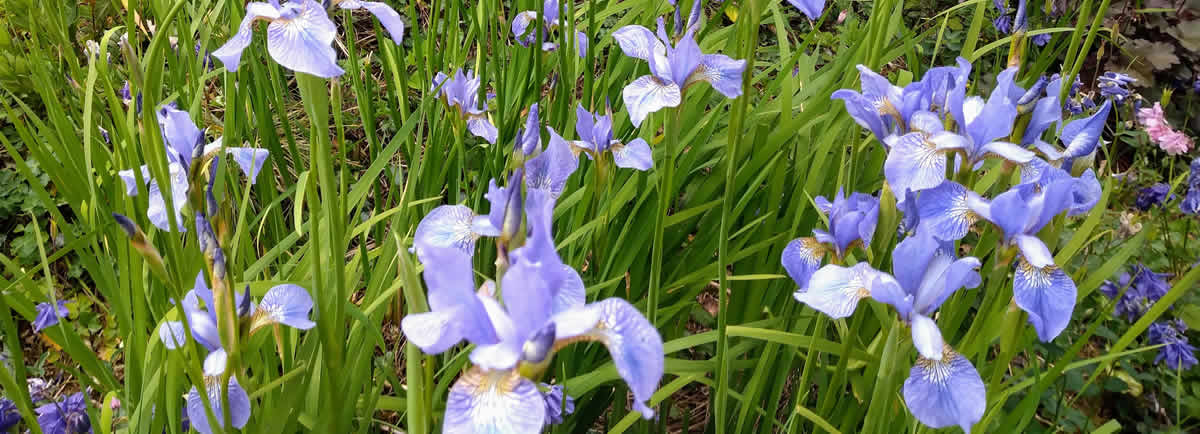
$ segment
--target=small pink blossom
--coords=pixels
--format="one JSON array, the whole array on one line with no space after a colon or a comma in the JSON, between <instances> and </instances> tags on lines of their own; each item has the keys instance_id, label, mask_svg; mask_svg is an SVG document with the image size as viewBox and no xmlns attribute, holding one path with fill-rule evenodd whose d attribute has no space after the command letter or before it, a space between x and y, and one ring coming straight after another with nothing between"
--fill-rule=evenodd
<instances>
[{"instance_id":1,"label":"small pink blossom","mask_svg":"<svg viewBox=\"0 0 1200 434\"><path fill-rule=\"evenodd\" d=\"M1156 143L1159 147L1170 155L1178 155L1188 152L1193 144L1192 140L1184 133L1171 129L1160 104L1156 102L1153 107L1139 109L1136 115L1137 119L1149 136L1152 142Z\"/></svg>"}]
</instances>

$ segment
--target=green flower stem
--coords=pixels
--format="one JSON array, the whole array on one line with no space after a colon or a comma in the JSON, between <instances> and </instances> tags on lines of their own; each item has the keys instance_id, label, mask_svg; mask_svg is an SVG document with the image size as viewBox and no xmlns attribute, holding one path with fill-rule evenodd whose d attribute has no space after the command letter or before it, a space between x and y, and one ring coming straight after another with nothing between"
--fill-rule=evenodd
<instances>
[{"instance_id":1,"label":"green flower stem","mask_svg":"<svg viewBox=\"0 0 1200 434\"><path fill-rule=\"evenodd\" d=\"M661 164L657 165L659 180L658 193L660 202L658 212L656 216L653 242L652 246L650 283L647 298L647 318L652 325L657 325L659 292L661 292L663 259L667 254L664 250L664 244L665 221L673 204L674 192L673 179L674 175L676 150L681 124L681 116L683 104L667 111L664 127L664 135Z\"/></svg>"}]
</instances>

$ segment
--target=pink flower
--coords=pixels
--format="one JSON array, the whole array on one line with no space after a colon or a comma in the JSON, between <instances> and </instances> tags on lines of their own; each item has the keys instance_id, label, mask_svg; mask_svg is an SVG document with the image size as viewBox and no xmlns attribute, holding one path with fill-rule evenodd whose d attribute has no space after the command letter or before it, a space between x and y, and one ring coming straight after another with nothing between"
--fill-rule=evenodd
<instances>
[{"instance_id":1,"label":"pink flower","mask_svg":"<svg viewBox=\"0 0 1200 434\"><path fill-rule=\"evenodd\" d=\"M1191 148L1193 144L1191 139L1185 134L1181 132L1168 129L1168 132L1159 137L1156 141L1162 149L1170 155L1179 155L1188 152Z\"/></svg>"},{"instance_id":2,"label":"pink flower","mask_svg":"<svg viewBox=\"0 0 1200 434\"><path fill-rule=\"evenodd\" d=\"M1156 102L1153 107L1139 109L1136 115L1137 119L1149 136L1152 142L1156 143L1159 147L1170 155L1178 155L1188 152L1192 146L1192 140L1184 133L1171 129L1160 104Z\"/></svg>"}]
</instances>

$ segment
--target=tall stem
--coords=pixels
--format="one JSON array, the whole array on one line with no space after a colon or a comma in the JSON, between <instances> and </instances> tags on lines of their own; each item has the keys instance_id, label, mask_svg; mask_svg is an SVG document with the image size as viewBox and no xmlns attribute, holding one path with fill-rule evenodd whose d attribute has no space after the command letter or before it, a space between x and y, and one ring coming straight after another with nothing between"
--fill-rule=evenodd
<instances>
[{"instance_id":1,"label":"tall stem","mask_svg":"<svg viewBox=\"0 0 1200 434\"><path fill-rule=\"evenodd\" d=\"M664 127L663 156L662 164L658 166L659 176L659 208L655 222L655 228L652 248L650 284L647 300L647 319L656 326L659 294L662 289L662 266L663 258L666 253L663 246L664 240L665 222L673 202L674 194L673 180L675 165L675 156L680 125L680 117L682 110L682 104L669 111Z\"/></svg>"}]
</instances>

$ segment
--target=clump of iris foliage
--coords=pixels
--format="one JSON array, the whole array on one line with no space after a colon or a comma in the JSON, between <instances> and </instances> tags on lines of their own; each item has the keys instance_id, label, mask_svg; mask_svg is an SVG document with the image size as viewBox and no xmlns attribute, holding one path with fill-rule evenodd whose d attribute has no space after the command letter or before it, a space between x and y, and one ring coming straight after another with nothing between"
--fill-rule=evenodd
<instances>
[{"instance_id":1,"label":"clump of iris foliage","mask_svg":"<svg viewBox=\"0 0 1200 434\"><path fill-rule=\"evenodd\" d=\"M1200 169L1186 125L1171 127L1166 119L1187 116L1194 94L1145 100L1129 75L1110 71L1086 86L1080 76L1103 33L1108 0L1077 4L969 1L913 21L906 2L579 0L449 2L333 0L237 2L153 0L68 7L36 2L7 17L6 43L27 59L30 88L4 86L2 146L51 225L33 222L35 267L0 256L0 323L5 359L0 365L0 429L40 433L537 432L1104 432L1196 429L1200 400L1190 328L1200 325L1192 225L1200 208Z\"/></svg>"}]
</instances>

